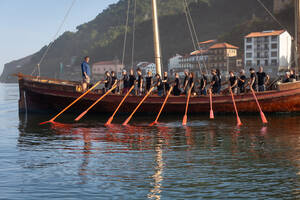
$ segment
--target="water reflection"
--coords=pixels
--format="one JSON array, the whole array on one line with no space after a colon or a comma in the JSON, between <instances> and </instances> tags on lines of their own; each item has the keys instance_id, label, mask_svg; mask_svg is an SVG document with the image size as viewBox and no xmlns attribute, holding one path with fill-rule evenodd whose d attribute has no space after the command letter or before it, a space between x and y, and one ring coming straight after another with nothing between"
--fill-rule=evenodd
<instances>
[{"instance_id":1,"label":"water reflection","mask_svg":"<svg viewBox=\"0 0 300 200\"><path fill-rule=\"evenodd\" d=\"M34 169L42 166L51 172L51 166L56 165L72 167L77 175L70 176L79 184L87 187L96 184L103 191L109 191L110 184L102 186L103 182L118 186L117 191L130 195L128 191L138 188L142 191L139 197L153 199L176 198L175 188L182 194L184 193L186 198L215 198L222 197L218 191L222 191L223 194L232 194L226 197L251 197L246 195L258 190L265 198L270 197L274 194L280 197L291 196L295 197L299 196L300 154L300 127L298 126L299 116L269 116L269 124L266 128L261 125L258 116L241 116L245 125L239 128L235 127L235 120L230 116L217 116L215 121L211 121L202 116L192 117L191 122L187 127L182 127L180 121L173 117L165 119L164 123L154 127L144 126L151 118L136 122L135 126L127 126L113 125L105 128L102 121L94 120L88 121L81 124L72 124L67 119L66 124L58 123L48 126L36 126L41 120L41 116L29 115L26 121L24 116L20 116L18 147L21 152L41 152L42 159L22 160L21 166L25 168L29 166ZM67 172L61 171L61 175Z\"/></svg>"}]
</instances>

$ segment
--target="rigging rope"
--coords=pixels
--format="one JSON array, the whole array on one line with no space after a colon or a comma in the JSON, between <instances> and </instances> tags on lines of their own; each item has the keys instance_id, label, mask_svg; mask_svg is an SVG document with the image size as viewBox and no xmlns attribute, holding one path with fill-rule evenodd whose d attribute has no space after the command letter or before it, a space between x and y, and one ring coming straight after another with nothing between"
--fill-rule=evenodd
<instances>
[{"instance_id":1,"label":"rigging rope","mask_svg":"<svg viewBox=\"0 0 300 200\"><path fill-rule=\"evenodd\" d=\"M132 38L133 36L132 43L132 52L131 65L132 63L131 68L133 68L134 63L134 59L135 43L135 30L136 26L135 28L136 24L136 14L137 0L134 0L134 7L133 22L133 34Z\"/></svg>"},{"instance_id":2,"label":"rigging rope","mask_svg":"<svg viewBox=\"0 0 300 200\"><path fill-rule=\"evenodd\" d=\"M257 0L260 4L267 12L274 20L275 21L282 27L280 28L287 30L287 28L283 26L280 22L271 12L261 1L262 0Z\"/></svg>"},{"instance_id":3,"label":"rigging rope","mask_svg":"<svg viewBox=\"0 0 300 200\"><path fill-rule=\"evenodd\" d=\"M43 61L45 58L49 50L52 46L54 42L54 41L57 37L57 36L61 30L66 21L66 20L68 17L76 1L77 0L73 0L70 6L59 27L53 38L53 39L48 46L46 50L42 56L38 64L37 63L37 68L36 66L31 74L32 76L37 69L38 71L38 76L40 76L40 66Z\"/></svg>"},{"instance_id":4,"label":"rigging rope","mask_svg":"<svg viewBox=\"0 0 300 200\"><path fill-rule=\"evenodd\" d=\"M127 12L126 23L125 31L124 40L123 50L122 59L122 65L124 65L125 54L126 50L127 39L128 29L129 18L130 4L131 0L128 0Z\"/></svg>"},{"instance_id":5,"label":"rigging rope","mask_svg":"<svg viewBox=\"0 0 300 200\"><path fill-rule=\"evenodd\" d=\"M200 49L200 47L198 39L195 28L190 12L189 7L188 9L188 4L186 0L184 0L184 9L188 26L190 33L192 41L194 48L195 51L200 50ZM203 53L200 51L201 57L202 57L202 61L206 71L207 74L208 72L204 59L203 61ZM197 58L197 61L200 72L202 71L202 68L199 60Z\"/></svg>"}]
</instances>

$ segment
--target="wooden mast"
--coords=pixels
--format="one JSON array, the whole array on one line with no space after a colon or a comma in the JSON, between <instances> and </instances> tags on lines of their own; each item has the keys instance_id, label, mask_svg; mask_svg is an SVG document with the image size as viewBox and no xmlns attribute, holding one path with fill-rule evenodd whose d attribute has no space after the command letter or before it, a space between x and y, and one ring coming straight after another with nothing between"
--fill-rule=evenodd
<instances>
[{"instance_id":1,"label":"wooden mast","mask_svg":"<svg viewBox=\"0 0 300 200\"><path fill-rule=\"evenodd\" d=\"M299 57L300 44L300 40L299 42L300 36L300 29L299 31L300 26L299 21L300 23L300 5L299 0L295 0L294 3L295 1L295 41L294 39L295 45L294 43L295 47L294 57L295 63L295 70L297 75L299 73L299 69L298 67L300 62L299 61L300 55Z\"/></svg>"},{"instance_id":2,"label":"wooden mast","mask_svg":"<svg viewBox=\"0 0 300 200\"><path fill-rule=\"evenodd\" d=\"M157 4L157 0L152 0L152 11L153 25L154 43L155 56L156 70L156 74L157 72L160 76L162 75L161 70L161 54L160 43L159 32L158 17Z\"/></svg>"}]
</instances>

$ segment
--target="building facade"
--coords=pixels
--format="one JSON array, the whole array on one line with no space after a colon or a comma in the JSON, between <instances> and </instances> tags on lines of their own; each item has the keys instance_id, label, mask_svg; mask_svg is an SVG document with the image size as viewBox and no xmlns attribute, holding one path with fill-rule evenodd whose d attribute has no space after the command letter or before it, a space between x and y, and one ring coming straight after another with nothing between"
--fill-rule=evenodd
<instances>
[{"instance_id":1,"label":"building facade","mask_svg":"<svg viewBox=\"0 0 300 200\"><path fill-rule=\"evenodd\" d=\"M136 68L140 68L141 69L143 74L147 74L149 71L153 73L151 74L154 75L156 74L156 65L155 63L145 62L139 62L136 67Z\"/></svg>"},{"instance_id":2,"label":"building facade","mask_svg":"<svg viewBox=\"0 0 300 200\"><path fill-rule=\"evenodd\" d=\"M283 30L279 30L275 31L271 31L255 32L249 34L245 36L244 41L244 57L245 55L244 61L245 69L247 70L252 67L257 70L259 66L265 67L265 71L269 73L273 76L275 76L281 71L289 69L291 65L292 49L292 37L287 31Z\"/></svg>"},{"instance_id":3,"label":"building facade","mask_svg":"<svg viewBox=\"0 0 300 200\"><path fill-rule=\"evenodd\" d=\"M209 48L209 56L208 60L209 66L212 69L219 69L223 75L228 75L229 70L230 71L239 71L241 67L240 63L240 59L237 58L237 52L239 48L233 45L226 43L216 43Z\"/></svg>"},{"instance_id":4,"label":"building facade","mask_svg":"<svg viewBox=\"0 0 300 200\"><path fill-rule=\"evenodd\" d=\"M120 79L123 68L124 70L124 65L123 65L118 61L120 60L115 60L113 61L104 61L98 62L93 64L92 68L92 72L95 79L95 75L96 76L98 80L99 75L100 77L104 77L105 76L105 72L107 71L112 72L110 71L115 71L115 72Z\"/></svg>"}]
</instances>

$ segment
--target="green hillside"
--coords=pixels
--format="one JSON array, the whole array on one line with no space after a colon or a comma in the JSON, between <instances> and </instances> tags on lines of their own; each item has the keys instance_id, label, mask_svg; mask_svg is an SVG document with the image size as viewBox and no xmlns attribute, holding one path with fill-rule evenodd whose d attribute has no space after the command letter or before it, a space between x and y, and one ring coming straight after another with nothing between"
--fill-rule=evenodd
<instances>
[{"instance_id":1,"label":"green hillside","mask_svg":"<svg viewBox=\"0 0 300 200\"><path fill-rule=\"evenodd\" d=\"M110 6L100 14L93 20L77 27L77 32L66 32L59 37L55 42L41 66L41 72L43 76L56 77L59 70L60 63L70 66L67 71L72 71L79 69L79 65L83 56L88 55L92 56L91 62L106 60L111 60L115 58L121 59L122 53L127 5L127 0L120 0L119 2ZM278 28L267 15L263 8L255 0L188 0L195 26L200 41L214 38L227 39L234 44L241 44L242 35L239 36L233 35L241 31L235 31L240 25L254 18L263 21L264 28ZM164 64L166 65L168 58L177 53L184 54L193 50L193 47L184 12L183 11L183 0L159 0L160 29L162 52ZM153 41L151 11L151 0L138 0L137 3L136 29L135 61L154 61L153 56ZM19 72L30 74L40 59L46 47L43 47L40 51L30 57L30 61L25 64L20 68L15 68L11 63L6 65L0 81L10 82L15 80L8 74ZM128 40L125 63L131 65L132 33L132 27L129 28ZM272 10L272 0L264 0L263 2ZM133 15L133 8L131 8L130 19L130 25L132 25ZM65 73L65 77L72 79L76 78ZM231 40L227 33L237 40ZM254 27L250 27L246 31L251 31Z\"/></svg>"}]
</instances>

